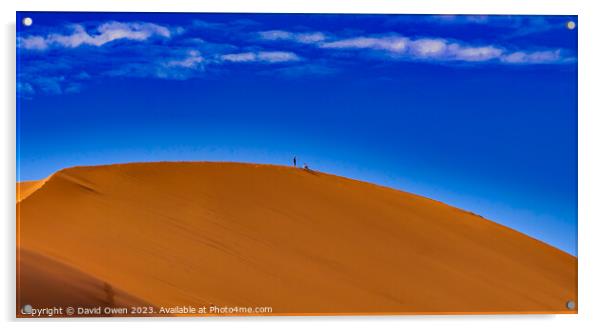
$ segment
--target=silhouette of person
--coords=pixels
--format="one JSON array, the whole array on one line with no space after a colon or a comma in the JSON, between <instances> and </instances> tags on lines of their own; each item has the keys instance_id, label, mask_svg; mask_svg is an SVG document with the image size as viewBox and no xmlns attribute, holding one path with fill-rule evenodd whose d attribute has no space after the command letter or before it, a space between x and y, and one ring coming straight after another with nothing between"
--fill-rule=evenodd
<instances>
[{"instance_id":1,"label":"silhouette of person","mask_svg":"<svg viewBox=\"0 0 602 330\"><path fill-rule=\"evenodd\" d=\"M294 156L293 161L294 167L296 167L296 156Z\"/></svg>"}]
</instances>

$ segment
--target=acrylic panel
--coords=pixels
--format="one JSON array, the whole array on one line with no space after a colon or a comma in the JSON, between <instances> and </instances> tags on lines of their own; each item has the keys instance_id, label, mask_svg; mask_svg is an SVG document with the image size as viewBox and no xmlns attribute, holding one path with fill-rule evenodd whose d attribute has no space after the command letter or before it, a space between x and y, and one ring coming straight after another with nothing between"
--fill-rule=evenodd
<instances>
[{"instance_id":1,"label":"acrylic panel","mask_svg":"<svg viewBox=\"0 0 602 330\"><path fill-rule=\"evenodd\" d=\"M319 14L17 12L17 184L17 317L361 315L577 313L577 16Z\"/></svg>"}]
</instances>

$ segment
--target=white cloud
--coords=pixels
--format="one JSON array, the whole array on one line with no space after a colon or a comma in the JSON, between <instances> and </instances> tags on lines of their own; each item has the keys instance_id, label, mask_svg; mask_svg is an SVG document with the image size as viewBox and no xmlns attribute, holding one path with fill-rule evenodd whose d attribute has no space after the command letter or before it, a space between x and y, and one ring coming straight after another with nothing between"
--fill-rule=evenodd
<instances>
[{"instance_id":1,"label":"white cloud","mask_svg":"<svg viewBox=\"0 0 602 330\"><path fill-rule=\"evenodd\" d=\"M358 37L322 43L319 47L334 49L363 49L384 50L389 52L402 53L408 48L409 39L404 37L396 37Z\"/></svg>"},{"instance_id":2,"label":"white cloud","mask_svg":"<svg viewBox=\"0 0 602 330\"><path fill-rule=\"evenodd\" d=\"M18 41L18 46L21 48L38 50L42 50L48 48L48 44L45 38L44 37L36 36L31 36L29 37L23 38L19 38Z\"/></svg>"},{"instance_id":3,"label":"white cloud","mask_svg":"<svg viewBox=\"0 0 602 330\"><path fill-rule=\"evenodd\" d=\"M257 33L261 39L274 41L277 40L282 40L293 41L301 43L305 43L309 44L323 41L327 38L325 34L321 32L317 32L297 33L281 30L271 30L267 31L261 31Z\"/></svg>"},{"instance_id":4,"label":"white cloud","mask_svg":"<svg viewBox=\"0 0 602 330\"><path fill-rule=\"evenodd\" d=\"M449 45L448 49L453 59L458 60L470 62L489 61L500 57L504 53L503 49L493 46L482 46L478 47L468 46L462 46L456 43Z\"/></svg>"},{"instance_id":5,"label":"white cloud","mask_svg":"<svg viewBox=\"0 0 602 330\"><path fill-rule=\"evenodd\" d=\"M439 56L444 54L447 48L447 41L440 39L418 39L410 43L410 47L413 53L418 56L423 57L434 57Z\"/></svg>"},{"instance_id":6,"label":"white cloud","mask_svg":"<svg viewBox=\"0 0 602 330\"><path fill-rule=\"evenodd\" d=\"M549 50L530 52L520 51L509 53L505 48L494 45L479 45L461 44L457 42L441 38L422 38L412 39L397 35L389 36L363 36L316 43L318 47L325 49L342 50L363 50L378 54L379 53L388 56L393 60L428 60L466 62L478 62L497 61L502 63L511 64L527 63L531 64L552 63L561 63L567 61L562 55L560 50Z\"/></svg>"},{"instance_id":7,"label":"white cloud","mask_svg":"<svg viewBox=\"0 0 602 330\"><path fill-rule=\"evenodd\" d=\"M460 61L474 62L481 61L487 61L500 58L505 50L501 48L489 45L487 46L479 46L463 45L440 38L425 38L411 39L399 36L387 36L385 37L359 37L329 42L321 44L321 48L340 49L362 49L374 51L380 51L393 56L394 59L423 60Z\"/></svg>"},{"instance_id":8,"label":"white cloud","mask_svg":"<svg viewBox=\"0 0 602 330\"><path fill-rule=\"evenodd\" d=\"M318 75L332 74L341 71L348 61L339 61L339 56L344 51L345 60L354 59L358 61L424 61L442 63L494 63L506 65L527 65L569 63L576 61L569 50L556 49L524 50L501 44L478 44L439 37L408 37L394 33L371 35L362 34L339 36L334 32L306 31L301 32L281 30L259 31L256 25L243 22L233 30L242 33L238 36L233 36L229 43L204 41L198 34L190 33L179 38L171 38L184 29L143 22L116 22L112 21L92 27L88 24L67 26L62 29L63 33L52 33L36 35L20 34L17 39L19 49L42 51L51 48L70 49L84 46L101 47L117 40L126 40L140 42L154 38L170 39L165 42L148 43L141 47L133 47L131 52L100 52L88 57L71 56L59 57L51 63L43 58L32 58L30 64L19 73L17 90L20 97L37 94L59 94L79 91L87 80L93 80L100 76L149 77L165 79L188 79L205 76L207 71L231 63L252 63L265 64L264 68L258 68L259 72L270 72L293 77L307 74ZM225 24L210 25L197 23L188 27L193 32L203 30L223 30L231 28ZM441 16L439 20L458 20L480 22L491 17L471 17ZM266 41L286 41L286 44L278 44L279 50L264 48ZM307 52L308 47L315 47L322 51ZM222 70L237 70L233 65ZM266 66L273 63L282 65Z\"/></svg>"},{"instance_id":9,"label":"white cloud","mask_svg":"<svg viewBox=\"0 0 602 330\"><path fill-rule=\"evenodd\" d=\"M201 56L199 52L195 50L189 50L185 58L177 60L172 60L167 62L166 65L168 67L173 67L190 68L190 69L198 67L202 63L206 60Z\"/></svg>"},{"instance_id":10,"label":"white cloud","mask_svg":"<svg viewBox=\"0 0 602 330\"><path fill-rule=\"evenodd\" d=\"M257 57L256 53L246 52L247 53L228 54L220 56L222 60L232 62L251 62L256 61Z\"/></svg>"},{"instance_id":11,"label":"white cloud","mask_svg":"<svg viewBox=\"0 0 602 330\"><path fill-rule=\"evenodd\" d=\"M550 50L546 51L542 51L528 52L519 51L504 55L502 58L502 61L507 63L524 64L535 64L552 63L557 62L562 60L560 50Z\"/></svg>"},{"instance_id":12,"label":"white cloud","mask_svg":"<svg viewBox=\"0 0 602 330\"><path fill-rule=\"evenodd\" d=\"M296 54L291 52L277 51L267 51L263 52L258 52L258 59L262 61L273 63L280 62L284 62L299 61L300 59Z\"/></svg>"},{"instance_id":13,"label":"white cloud","mask_svg":"<svg viewBox=\"0 0 602 330\"><path fill-rule=\"evenodd\" d=\"M498 47L492 46L478 46L462 45L454 42L450 42L444 39L432 39L425 38L414 40L408 45L412 56L417 59L423 59L436 58L440 60L453 61L479 62L497 59L503 54L504 50Z\"/></svg>"},{"instance_id":14,"label":"white cloud","mask_svg":"<svg viewBox=\"0 0 602 330\"><path fill-rule=\"evenodd\" d=\"M91 34L81 25L72 25L72 30L70 34L61 34L53 33L46 36L31 36L19 38L19 46L26 49L43 50L52 46L57 46L69 48L75 48L83 45L87 45L99 47L113 41L122 39L138 41L144 41L151 37L156 36L167 38L171 37L171 31L166 27L151 23L137 23L107 22L97 27L95 33Z\"/></svg>"},{"instance_id":15,"label":"white cloud","mask_svg":"<svg viewBox=\"0 0 602 330\"><path fill-rule=\"evenodd\" d=\"M300 33L296 35L296 39L298 42L305 43L314 43L318 42L323 41L327 38L326 37L323 33L319 32L314 32L312 33Z\"/></svg>"},{"instance_id":16,"label":"white cloud","mask_svg":"<svg viewBox=\"0 0 602 330\"><path fill-rule=\"evenodd\" d=\"M289 40L293 39L293 33L287 31L281 30L271 30L267 31L262 31L258 32L259 37L266 40Z\"/></svg>"},{"instance_id":17,"label":"white cloud","mask_svg":"<svg viewBox=\"0 0 602 330\"><path fill-rule=\"evenodd\" d=\"M302 59L297 55L295 53L282 51L262 51L260 52L248 52L222 55L221 58L223 61L234 62L265 62L270 63L291 62L298 61Z\"/></svg>"}]
</instances>

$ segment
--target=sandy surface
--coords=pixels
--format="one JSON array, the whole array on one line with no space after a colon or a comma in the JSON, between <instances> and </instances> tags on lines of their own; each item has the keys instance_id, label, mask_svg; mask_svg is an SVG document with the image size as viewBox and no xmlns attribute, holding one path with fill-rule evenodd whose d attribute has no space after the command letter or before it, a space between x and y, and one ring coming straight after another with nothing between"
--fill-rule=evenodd
<instances>
[{"instance_id":1,"label":"sandy surface","mask_svg":"<svg viewBox=\"0 0 602 330\"><path fill-rule=\"evenodd\" d=\"M17 202L19 202L23 199L27 198L30 194L34 192L44 184L45 180L39 180L35 181L27 181L19 182L17 185Z\"/></svg>"},{"instance_id":2,"label":"sandy surface","mask_svg":"<svg viewBox=\"0 0 602 330\"><path fill-rule=\"evenodd\" d=\"M17 297L17 306L23 306L27 304L40 308L60 307L64 309L74 306L91 309L99 307L104 308L113 308L105 311L107 316L115 312L122 314L118 307L145 306L149 304L126 293L112 286L108 283L77 270L58 261L27 250L19 250L18 255L18 266L17 289L19 293Z\"/></svg>"},{"instance_id":3,"label":"sandy surface","mask_svg":"<svg viewBox=\"0 0 602 330\"><path fill-rule=\"evenodd\" d=\"M124 296L119 304L144 304L158 306L270 306L273 314L404 313L567 313L566 301L577 300L577 259L553 247L473 214L421 196L327 174L280 166L227 163L140 163L65 169L38 183L23 183L17 197L18 237L21 264L18 304L36 297L40 284L30 280L42 276L47 288L67 282L73 289L46 295L42 303L77 304L106 300L106 286ZM58 272L67 272L69 276L52 276ZM45 261L31 263L35 257Z\"/></svg>"}]
</instances>

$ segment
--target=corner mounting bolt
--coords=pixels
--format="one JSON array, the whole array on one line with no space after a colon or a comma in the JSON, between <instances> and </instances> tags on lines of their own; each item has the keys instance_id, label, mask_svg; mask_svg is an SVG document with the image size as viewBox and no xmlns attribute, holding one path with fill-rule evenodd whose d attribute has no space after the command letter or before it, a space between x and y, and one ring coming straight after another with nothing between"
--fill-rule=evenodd
<instances>
[{"instance_id":1,"label":"corner mounting bolt","mask_svg":"<svg viewBox=\"0 0 602 330\"><path fill-rule=\"evenodd\" d=\"M566 23L566 25L567 29L572 30L574 30L576 26L576 23L574 21L570 21Z\"/></svg>"},{"instance_id":2,"label":"corner mounting bolt","mask_svg":"<svg viewBox=\"0 0 602 330\"><path fill-rule=\"evenodd\" d=\"M576 306L575 302L573 300L569 300L566 304L567 309L572 310L574 310Z\"/></svg>"},{"instance_id":3,"label":"corner mounting bolt","mask_svg":"<svg viewBox=\"0 0 602 330\"><path fill-rule=\"evenodd\" d=\"M32 306L28 304L22 307L21 312L23 314L31 314L32 312Z\"/></svg>"},{"instance_id":4,"label":"corner mounting bolt","mask_svg":"<svg viewBox=\"0 0 602 330\"><path fill-rule=\"evenodd\" d=\"M31 26L33 24L33 20L29 17L26 17L22 19L22 24L25 26Z\"/></svg>"}]
</instances>

